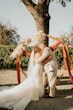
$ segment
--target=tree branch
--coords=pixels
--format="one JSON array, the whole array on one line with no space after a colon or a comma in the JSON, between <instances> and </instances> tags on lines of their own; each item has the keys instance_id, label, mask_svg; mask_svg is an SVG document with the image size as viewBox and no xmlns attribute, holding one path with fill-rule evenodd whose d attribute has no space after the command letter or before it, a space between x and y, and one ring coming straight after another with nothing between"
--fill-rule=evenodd
<instances>
[{"instance_id":1,"label":"tree branch","mask_svg":"<svg viewBox=\"0 0 73 110\"><path fill-rule=\"evenodd\" d=\"M49 5L51 1L52 0L47 0L47 5Z\"/></svg>"},{"instance_id":2,"label":"tree branch","mask_svg":"<svg viewBox=\"0 0 73 110\"><path fill-rule=\"evenodd\" d=\"M38 12L38 8L41 6L38 4L36 4L31 1L33 0L22 0L22 1L27 8L34 18L34 19L38 19L36 15L38 15L40 10Z\"/></svg>"},{"instance_id":3,"label":"tree branch","mask_svg":"<svg viewBox=\"0 0 73 110\"><path fill-rule=\"evenodd\" d=\"M33 2L31 1L33 0L21 0L26 6L31 5L29 6L35 7L37 5Z\"/></svg>"},{"instance_id":4,"label":"tree branch","mask_svg":"<svg viewBox=\"0 0 73 110\"><path fill-rule=\"evenodd\" d=\"M71 0L57 0L63 7L66 7L67 3L73 1ZM51 1L55 1L56 0L51 0Z\"/></svg>"}]
</instances>

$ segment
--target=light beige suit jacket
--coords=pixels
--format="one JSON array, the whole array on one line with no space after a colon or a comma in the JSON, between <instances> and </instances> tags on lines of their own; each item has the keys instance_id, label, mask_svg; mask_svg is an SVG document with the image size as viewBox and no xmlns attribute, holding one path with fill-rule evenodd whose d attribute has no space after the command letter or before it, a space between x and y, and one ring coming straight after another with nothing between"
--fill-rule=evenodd
<instances>
[{"instance_id":1,"label":"light beige suit jacket","mask_svg":"<svg viewBox=\"0 0 73 110\"><path fill-rule=\"evenodd\" d=\"M45 47L43 51L41 56L34 61L37 63L42 63L42 61L44 61L47 57L52 56L52 57L44 66L45 72L47 73L51 71L57 70L57 63L55 59L54 53L52 51L49 47Z\"/></svg>"}]
</instances>

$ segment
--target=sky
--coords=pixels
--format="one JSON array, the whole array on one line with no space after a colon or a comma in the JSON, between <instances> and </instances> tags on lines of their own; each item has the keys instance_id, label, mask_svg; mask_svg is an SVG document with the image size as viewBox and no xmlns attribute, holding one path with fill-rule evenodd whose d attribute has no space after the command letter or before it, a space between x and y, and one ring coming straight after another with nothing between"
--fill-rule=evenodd
<instances>
[{"instance_id":1,"label":"sky","mask_svg":"<svg viewBox=\"0 0 73 110\"><path fill-rule=\"evenodd\" d=\"M21 1L22 0L0 0L0 22L4 23L8 23L7 22L12 26L18 29L16 30L21 37L22 42L23 40L30 37L36 33L37 32L35 22L32 16L25 6ZM56 2L52 2L50 5L49 12L51 17L50 22L50 32L49 34L56 37L60 37L61 34L68 33L71 31L71 27L73 26L73 0L72 1L72 2L67 4L67 6L65 8L61 6L62 5ZM51 45L53 42L51 39L50 41ZM58 0L54 0L56 1Z\"/></svg>"}]
</instances>

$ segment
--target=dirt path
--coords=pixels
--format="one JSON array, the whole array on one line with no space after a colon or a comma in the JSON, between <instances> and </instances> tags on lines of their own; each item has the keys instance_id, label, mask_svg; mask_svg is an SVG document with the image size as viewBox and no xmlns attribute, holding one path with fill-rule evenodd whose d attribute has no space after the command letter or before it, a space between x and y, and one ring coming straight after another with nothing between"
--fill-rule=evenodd
<instances>
[{"instance_id":1,"label":"dirt path","mask_svg":"<svg viewBox=\"0 0 73 110\"><path fill-rule=\"evenodd\" d=\"M38 101L34 102L31 102L26 109L27 110L73 110L73 90L70 89L73 87L73 83L72 85L69 79L67 74L65 74L65 75L62 80L61 80L59 84L57 84L57 86L56 97L52 99L48 98L42 98ZM9 84L17 84L16 73L16 71L14 70L1 70L0 73L0 85ZM0 90L4 89L5 88L11 88L8 86L0 86ZM58 71L58 76L63 72L62 70L60 71ZM22 81L23 81L25 77L24 76L22 73L21 78L22 76ZM6 109L1 109L0 107L0 110L4 110Z\"/></svg>"}]
</instances>

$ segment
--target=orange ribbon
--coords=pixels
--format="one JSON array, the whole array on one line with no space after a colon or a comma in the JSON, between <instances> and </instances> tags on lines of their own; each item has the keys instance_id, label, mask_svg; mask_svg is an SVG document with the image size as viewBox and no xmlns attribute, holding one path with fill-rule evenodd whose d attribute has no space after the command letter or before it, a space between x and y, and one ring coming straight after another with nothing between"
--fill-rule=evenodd
<instances>
[{"instance_id":1,"label":"orange ribbon","mask_svg":"<svg viewBox=\"0 0 73 110\"><path fill-rule=\"evenodd\" d=\"M17 74L17 78L19 85L21 81L20 74L20 59L18 55L16 57L16 64Z\"/></svg>"},{"instance_id":2,"label":"orange ribbon","mask_svg":"<svg viewBox=\"0 0 73 110\"><path fill-rule=\"evenodd\" d=\"M20 72L20 58L17 54L16 59L16 64L17 74L17 78L19 85L21 83ZM32 53L28 51L24 51L23 54L24 55L30 56L31 54Z\"/></svg>"}]
</instances>

